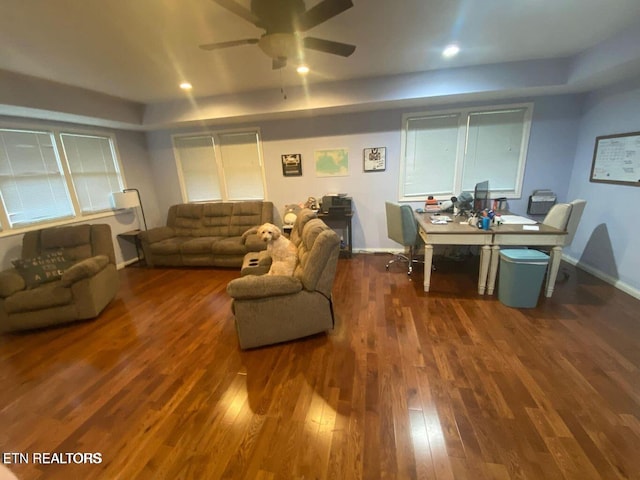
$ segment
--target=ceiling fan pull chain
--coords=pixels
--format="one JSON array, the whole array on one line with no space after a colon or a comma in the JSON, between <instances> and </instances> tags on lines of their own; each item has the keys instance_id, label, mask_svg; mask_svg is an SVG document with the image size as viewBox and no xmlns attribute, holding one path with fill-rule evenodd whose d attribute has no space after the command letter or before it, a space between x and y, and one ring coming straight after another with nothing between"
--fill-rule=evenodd
<instances>
[{"instance_id":1,"label":"ceiling fan pull chain","mask_svg":"<svg viewBox=\"0 0 640 480\"><path fill-rule=\"evenodd\" d=\"M282 73L283 69L279 69L281 85L281 93L283 96L283 100L287 100L287 95L284 88L284 84L283 75Z\"/></svg>"}]
</instances>

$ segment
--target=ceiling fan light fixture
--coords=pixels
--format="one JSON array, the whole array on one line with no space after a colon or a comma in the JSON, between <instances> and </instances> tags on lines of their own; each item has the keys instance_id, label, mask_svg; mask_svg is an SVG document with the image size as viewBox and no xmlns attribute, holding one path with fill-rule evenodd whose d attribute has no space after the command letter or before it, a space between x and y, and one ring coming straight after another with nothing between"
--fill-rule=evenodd
<instances>
[{"instance_id":1,"label":"ceiling fan light fixture","mask_svg":"<svg viewBox=\"0 0 640 480\"><path fill-rule=\"evenodd\" d=\"M460 49L460 47L456 44L448 44L444 49L441 55L445 58L450 58L454 57L459 53Z\"/></svg>"},{"instance_id":2,"label":"ceiling fan light fixture","mask_svg":"<svg viewBox=\"0 0 640 480\"><path fill-rule=\"evenodd\" d=\"M274 33L272 34L266 34L261 37L258 43L258 45L262 51L272 59L281 58L288 58L296 54L296 39L294 34L290 33Z\"/></svg>"}]
</instances>

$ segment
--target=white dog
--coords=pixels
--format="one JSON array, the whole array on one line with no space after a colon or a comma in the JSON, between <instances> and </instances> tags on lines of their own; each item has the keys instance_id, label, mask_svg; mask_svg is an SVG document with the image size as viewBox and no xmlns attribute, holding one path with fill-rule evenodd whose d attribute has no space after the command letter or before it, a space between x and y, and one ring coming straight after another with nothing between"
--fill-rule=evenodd
<instances>
[{"instance_id":1,"label":"white dog","mask_svg":"<svg viewBox=\"0 0 640 480\"><path fill-rule=\"evenodd\" d=\"M267 243L267 252L272 259L272 263L268 275L283 275L292 276L295 269L297 260L296 248L290 240L283 236L280 229L276 226L270 223L266 223L258 228L258 235L263 241Z\"/></svg>"}]
</instances>

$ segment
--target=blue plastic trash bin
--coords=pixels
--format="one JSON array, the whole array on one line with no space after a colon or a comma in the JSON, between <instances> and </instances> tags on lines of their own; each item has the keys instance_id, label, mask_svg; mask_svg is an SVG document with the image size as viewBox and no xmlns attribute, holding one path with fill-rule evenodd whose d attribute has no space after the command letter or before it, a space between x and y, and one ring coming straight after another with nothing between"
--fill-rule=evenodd
<instances>
[{"instance_id":1,"label":"blue plastic trash bin","mask_svg":"<svg viewBox=\"0 0 640 480\"><path fill-rule=\"evenodd\" d=\"M498 294L499 300L507 306L519 308L532 308L536 307L549 260L549 255L534 249L506 249L500 251L500 260Z\"/></svg>"}]
</instances>

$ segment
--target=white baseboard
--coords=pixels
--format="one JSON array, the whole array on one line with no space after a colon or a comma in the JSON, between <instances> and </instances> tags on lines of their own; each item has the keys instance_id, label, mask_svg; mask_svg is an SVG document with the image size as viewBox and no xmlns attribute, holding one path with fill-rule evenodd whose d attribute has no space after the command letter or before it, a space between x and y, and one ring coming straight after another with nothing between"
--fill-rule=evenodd
<instances>
[{"instance_id":1,"label":"white baseboard","mask_svg":"<svg viewBox=\"0 0 640 480\"><path fill-rule=\"evenodd\" d=\"M124 262L121 262L116 265L117 270L123 269L124 268L130 265L139 261L140 260L136 257L133 258Z\"/></svg>"},{"instance_id":2,"label":"white baseboard","mask_svg":"<svg viewBox=\"0 0 640 480\"><path fill-rule=\"evenodd\" d=\"M599 270L588 265L578 262L580 261L563 253L562 258L569 263L593 275L603 281L628 294L640 300L640 290L635 288L630 285ZM404 252L402 250L394 249L366 249L358 249L353 253L364 253L368 254L383 253L395 254Z\"/></svg>"},{"instance_id":3,"label":"white baseboard","mask_svg":"<svg viewBox=\"0 0 640 480\"><path fill-rule=\"evenodd\" d=\"M640 290L637 289L622 281L586 264L580 263L578 260L563 253L562 259L575 266L595 276L601 280L638 299L640 299Z\"/></svg>"}]
</instances>

